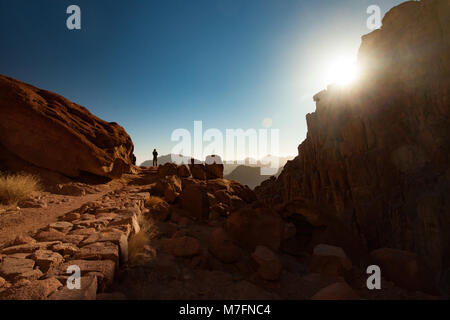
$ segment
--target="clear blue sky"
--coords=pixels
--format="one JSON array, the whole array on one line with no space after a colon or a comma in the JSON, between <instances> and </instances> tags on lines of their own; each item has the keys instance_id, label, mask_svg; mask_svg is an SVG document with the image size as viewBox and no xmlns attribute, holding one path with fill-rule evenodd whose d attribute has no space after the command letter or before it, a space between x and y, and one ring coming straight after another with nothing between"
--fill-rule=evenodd
<instances>
[{"instance_id":1,"label":"clear blue sky","mask_svg":"<svg viewBox=\"0 0 450 320\"><path fill-rule=\"evenodd\" d=\"M161 154L168 154L176 143L170 141L172 130L179 128L193 129L193 120L203 120L203 127L224 130L228 128L261 128L263 119L273 118L273 128L279 128L281 137L280 155L295 155L306 133L305 113L315 111L312 95L324 88L324 67L339 54L356 55L362 35L368 33L366 8L372 4L379 4L383 14L393 6L403 2L398 0L322 0L318 1L288 0L124 0L0 0L0 73L4 74L60 94L84 106L101 118L121 124L133 138L139 163L149 158L154 147L158 148ZM82 31L69 31L66 27L66 8L72 4L80 5L82 13Z\"/></svg>"}]
</instances>

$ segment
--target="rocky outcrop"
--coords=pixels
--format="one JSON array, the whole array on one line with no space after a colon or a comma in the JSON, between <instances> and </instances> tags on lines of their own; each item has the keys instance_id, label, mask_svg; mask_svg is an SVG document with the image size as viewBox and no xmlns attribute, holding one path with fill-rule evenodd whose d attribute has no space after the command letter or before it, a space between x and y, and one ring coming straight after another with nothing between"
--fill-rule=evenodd
<instances>
[{"instance_id":1,"label":"rocky outcrop","mask_svg":"<svg viewBox=\"0 0 450 320\"><path fill-rule=\"evenodd\" d=\"M133 162L133 151L134 147L131 139L124 129L116 123L108 123L91 114L86 108L71 102L63 97L51 92L40 89L5 76L0 76L0 147L3 151L2 156L1 169L8 170L11 162L16 158L36 167L59 173L68 177L75 178L85 173L112 178L120 177L123 173L130 172ZM6 157L3 152L11 155Z\"/></svg>"},{"instance_id":2,"label":"rocky outcrop","mask_svg":"<svg viewBox=\"0 0 450 320\"><path fill-rule=\"evenodd\" d=\"M438 283L441 272L450 267L450 201L448 195L450 188L450 79L450 3L445 0L408 1L388 12L384 18L382 28L363 37L359 55L362 76L358 83L348 89L332 86L314 96L317 111L307 115L308 136L298 149L298 157L288 163L279 178L266 181L256 191L260 198L283 211L294 202L297 213L307 212L310 218L319 215L330 226L332 217L345 229L333 240L346 248L343 237L349 242L359 243L365 252L384 247L406 250L416 254L421 263L427 263L434 271Z\"/></svg>"}]
</instances>

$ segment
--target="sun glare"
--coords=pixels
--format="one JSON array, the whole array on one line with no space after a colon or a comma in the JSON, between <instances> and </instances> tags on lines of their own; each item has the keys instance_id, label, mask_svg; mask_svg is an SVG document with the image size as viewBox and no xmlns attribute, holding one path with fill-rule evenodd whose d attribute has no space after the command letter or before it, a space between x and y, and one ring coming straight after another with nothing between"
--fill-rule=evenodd
<instances>
[{"instance_id":1,"label":"sun glare","mask_svg":"<svg viewBox=\"0 0 450 320\"><path fill-rule=\"evenodd\" d=\"M339 58L331 62L326 71L326 81L327 85L330 84L336 84L342 86L348 86L356 80L358 76L358 69L356 60L348 57L339 57Z\"/></svg>"}]
</instances>

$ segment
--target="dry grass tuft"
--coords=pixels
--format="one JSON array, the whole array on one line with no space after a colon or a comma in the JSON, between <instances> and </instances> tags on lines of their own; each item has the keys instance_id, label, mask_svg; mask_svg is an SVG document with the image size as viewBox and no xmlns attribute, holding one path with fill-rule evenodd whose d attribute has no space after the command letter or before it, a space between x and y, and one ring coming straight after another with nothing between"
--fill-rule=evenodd
<instances>
[{"instance_id":1,"label":"dry grass tuft","mask_svg":"<svg viewBox=\"0 0 450 320\"><path fill-rule=\"evenodd\" d=\"M140 262L145 258L150 256L152 253L145 250L145 246L149 246L151 240L156 237L157 233L157 229L153 220L151 219L147 219L142 216L139 218L140 232L135 234L129 239L128 245L129 263L136 264Z\"/></svg>"},{"instance_id":2,"label":"dry grass tuft","mask_svg":"<svg viewBox=\"0 0 450 320\"><path fill-rule=\"evenodd\" d=\"M29 197L32 192L40 190L39 180L36 176L24 173L12 174L0 174L0 203L11 205L17 205L17 203Z\"/></svg>"},{"instance_id":3,"label":"dry grass tuft","mask_svg":"<svg viewBox=\"0 0 450 320\"><path fill-rule=\"evenodd\" d=\"M147 201L146 199L145 206L147 208L152 208L156 206L156 205L160 203L165 202L161 197L155 196L151 196Z\"/></svg>"}]
</instances>

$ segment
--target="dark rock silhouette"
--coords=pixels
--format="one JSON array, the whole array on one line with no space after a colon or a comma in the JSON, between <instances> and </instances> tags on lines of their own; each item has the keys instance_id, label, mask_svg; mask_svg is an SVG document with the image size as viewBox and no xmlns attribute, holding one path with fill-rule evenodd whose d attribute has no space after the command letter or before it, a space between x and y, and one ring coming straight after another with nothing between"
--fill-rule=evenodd
<instances>
[{"instance_id":1,"label":"dark rock silhouette","mask_svg":"<svg viewBox=\"0 0 450 320\"><path fill-rule=\"evenodd\" d=\"M332 85L315 96L316 112L307 115L308 136L298 149L299 156L288 163L278 179L264 182L256 191L261 199L279 208L284 214L314 211L327 219L329 228L341 224L341 232L324 238L347 248L355 244L361 244L357 249L366 252L385 247L410 251L416 254L419 261L434 270L432 282L437 286L441 273L450 267L450 201L448 195L450 191L450 65L450 4L447 0L409 1L394 8L385 15L382 28L363 37L358 60L363 72L362 79L355 87L343 89ZM288 204L297 203L289 209Z\"/></svg>"}]
</instances>

